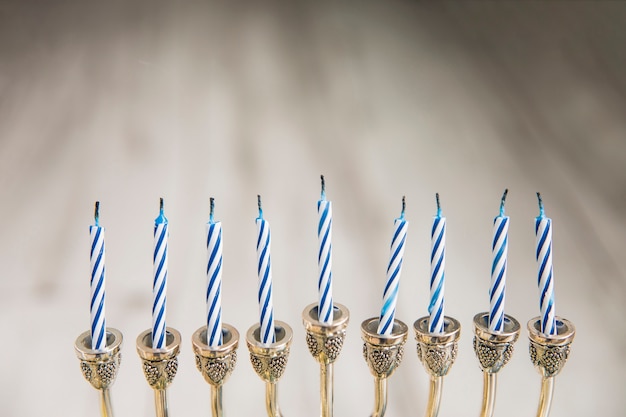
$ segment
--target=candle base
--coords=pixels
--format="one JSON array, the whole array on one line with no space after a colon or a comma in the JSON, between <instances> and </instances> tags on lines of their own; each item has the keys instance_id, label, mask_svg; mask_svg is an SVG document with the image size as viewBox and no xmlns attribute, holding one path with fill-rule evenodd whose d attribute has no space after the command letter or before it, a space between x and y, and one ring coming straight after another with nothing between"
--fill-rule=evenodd
<instances>
[{"instance_id":1,"label":"candle base","mask_svg":"<svg viewBox=\"0 0 626 417\"><path fill-rule=\"evenodd\" d=\"M537 414L538 417L548 417L551 405L555 377L559 374L568 359L570 351L570 346L575 336L575 328L573 324L567 320L556 316L557 331L557 335L546 335L540 332L541 318L536 316L528 322L528 327L530 343L529 348L530 357L533 364L542 376L542 381L541 390Z\"/></svg>"},{"instance_id":2,"label":"candle base","mask_svg":"<svg viewBox=\"0 0 626 417\"><path fill-rule=\"evenodd\" d=\"M102 417L113 417L109 388L114 382L121 363L121 348L123 340L122 334L119 330L112 328L106 328L106 347L102 350L95 350L91 348L91 338L90 331L83 332L75 341L75 352L80 362L81 369L84 377L94 388L100 391L100 395L101 413Z\"/></svg>"},{"instance_id":3,"label":"candle base","mask_svg":"<svg viewBox=\"0 0 626 417\"><path fill-rule=\"evenodd\" d=\"M211 408L213 417L223 417L222 402L222 386L227 380L234 369L237 361L237 351L239 340L239 333L234 327L225 323L222 326L222 345L212 347L206 344L207 336L207 331L206 326L201 327L192 335L192 345L195 356L196 366L203 376L206 382L211 385Z\"/></svg>"},{"instance_id":4,"label":"candle base","mask_svg":"<svg viewBox=\"0 0 626 417\"><path fill-rule=\"evenodd\" d=\"M495 405L495 398L497 379L497 374L508 362L513 354L514 344L518 339L520 331L520 325L518 321L512 317L505 314L504 321L504 328L502 332L493 332L488 329L488 321L489 313L485 312L474 315L474 326L475 336L473 341L474 349L476 355L483 373L484 388L483 393L483 400L480 417L489 417L493 416Z\"/></svg>"},{"instance_id":5,"label":"candle base","mask_svg":"<svg viewBox=\"0 0 626 417\"><path fill-rule=\"evenodd\" d=\"M394 320L394 322L391 335L382 335L377 333L379 321L379 317L373 317L362 322L361 327L362 338L364 342L363 349L363 354L370 370L375 379L375 401L374 410L370 417L383 417L385 413L387 401L387 380L395 371L402 361L404 350L404 346L407 338L408 328L404 323L399 320Z\"/></svg>"},{"instance_id":6,"label":"candle base","mask_svg":"<svg viewBox=\"0 0 626 417\"><path fill-rule=\"evenodd\" d=\"M311 354L320 364L320 413L322 417L332 417L333 413L334 384L333 377L333 364L341 352L349 320L349 312L347 308L341 304L335 303L333 311L333 321L329 324L324 324L318 320L318 305L315 303L310 305L305 308L302 314L303 322L306 332L306 342Z\"/></svg>"},{"instance_id":7,"label":"candle base","mask_svg":"<svg viewBox=\"0 0 626 417\"><path fill-rule=\"evenodd\" d=\"M441 333L429 333L429 316L425 316L415 321L413 326L415 331L417 344L417 354L419 359L430 376L430 383L429 398L426 410L426 417L437 417L439 410L442 396L443 379L447 374L454 363L458 353L458 340L460 339L461 327L460 323L456 319L449 317L444 317L444 331Z\"/></svg>"},{"instance_id":8,"label":"candle base","mask_svg":"<svg viewBox=\"0 0 626 417\"><path fill-rule=\"evenodd\" d=\"M265 344L261 343L260 332L260 325L256 324L250 327L246 335L247 344L250 354L250 360L255 371L260 378L266 382L266 409L269 417L283 417L278 405L276 384L283 374L286 368L292 340L293 334L291 327L284 322L275 320L275 342L270 344Z\"/></svg>"},{"instance_id":9,"label":"candle base","mask_svg":"<svg viewBox=\"0 0 626 417\"><path fill-rule=\"evenodd\" d=\"M171 383L176 375L178 368L178 362L177 357L180 350L181 336L177 330L168 327L166 330L166 347L161 349L156 349L152 348L152 337L151 328L143 332L137 337L137 351L142 361L143 369L145 377L148 383L155 391L155 405L157 417L167 417L168 413L167 388Z\"/></svg>"}]
</instances>

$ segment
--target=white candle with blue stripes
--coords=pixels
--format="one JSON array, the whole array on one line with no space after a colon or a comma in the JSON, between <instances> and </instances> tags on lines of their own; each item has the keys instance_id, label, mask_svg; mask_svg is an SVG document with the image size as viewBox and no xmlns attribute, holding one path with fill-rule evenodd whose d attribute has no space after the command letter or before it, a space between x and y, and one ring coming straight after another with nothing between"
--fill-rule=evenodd
<instances>
[{"instance_id":1,"label":"white candle with blue stripes","mask_svg":"<svg viewBox=\"0 0 626 417\"><path fill-rule=\"evenodd\" d=\"M540 295L541 332L547 335L557 335L554 296L554 289L552 253L552 220L545 216L543 202L540 193L537 193L540 214L535 221L536 247L536 255L538 270L538 284Z\"/></svg>"},{"instance_id":2,"label":"white candle with blue stripes","mask_svg":"<svg viewBox=\"0 0 626 417\"><path fill-rule=\"evenodd\" d=\"M444 333L444 305L445 271L446 222L446 218L441 216L441 208L438 192L436 195L437 209L437 213L433 220L431 232L431 249L430 264L431 268L430 285L430 301L428 311L430 315L429 320L429 332L436 334Z\"/></svg>"},{"instance_id":3,"label":"white candle with blue stripes","mask_svg":"<svg viewBox=\"0 0 626 417\"><path fill-rule=\"evenodd\" d=\"M270 254L271 246L271 235L269 223L263 217L263 213L260 194L258 197L258 204L259 216L256 220L258 235L256 250L257 254L258 290L258 297L260 320L260 340L263 345L269 345L275 342L275 335L273 309L272 290L272 281L271 258Z\"/></svg>"},{"instance_id":4,"label":"white candle with blue stripes","mask_svg":"<svg viewBox=\"0 0 626 417\"><path fill-rule=\"evenodd\" d=\"M90 303L91 333L91 345L93 350L104 350L106 345L105 295L105 239L104 228L100 226L99 219L99 201L96 201L94 214L95 224L89 227L91 248L90 253L91 277L90 283L91 295Z\"/></svg>"},{"instance_id":5,"label":"white candle with blue stripes","mask_svg":"<svg viewBox=\"0 0 626 417\"><path fill-rule=\"evenodd\" d=\"M155 219L154 236L153 269L154 276L153 283L152 327L152 345L153 349L162 349L166 347L166 299L167 285L168 263L168 219L164 216L163 205L163 197L160 200L160 211L159 216Z\"/></svg>"},{"instance_id":6,"label":"white candle with blue stripes","mask_svg":"<svg viewBox=\"0 0 626 417\"><path fill-rule=\"evenodd\" d=\"M318 320L322 323L327 324L331 324L333 320L332 276L332 203L326 199L325 188L325 180L323 175L321 175L321 198L318 202L317 206L318 212L318 240L319 244L318 259L318 269L319 273L318 286L318 293L319 297L318 308Z\"/></svg>"},{"instance_id":7,"label":"white candle with blue stripes","mask_svg":"<svg viewBox=\"0 0 626 417\"><path fill-rule=\"evenodd\" d=\"M504 215L504 207L508 189L505 189L501 201L499 215L494 218L492 248L492 258L491 279L489 292L490 302L490 309L488 323L488 327L491 332L498 333L502 332L504 328L504 312L506 281L507 270L509 217Z\"/></svg>"},{"instance_id":8,"label":"white candle with blue stripes","mask_svg":"<svg viewBox=\"0 0 626 417\"><path fill-rule=\"evenodd\" d=\"M207 345L214 347L218 346L222 344L222 318L221 297L222 275L222 231L221 222L214 221L214 198L210 198L210 212L209 221L207 224L207 254L208 258L207 265L207 289L206 293L207 315Z\"/></svg>"},{"instance_id":9,"label":"white candle with blue stripes","mask_svg":"<svg viewBox=\"0 0 626 417\"><path fill-rule=\"evenodd\" d=\"M405 196L402 199L402 209L401 216L394 220L394 231L390 248L390 256L386 276L386 283L383 296L383 304L380 315L377 333L383 335L391 335L392 333L395 316L399 285L408 226L408 222L405 218Z\"/></svg>"}]
</instances>

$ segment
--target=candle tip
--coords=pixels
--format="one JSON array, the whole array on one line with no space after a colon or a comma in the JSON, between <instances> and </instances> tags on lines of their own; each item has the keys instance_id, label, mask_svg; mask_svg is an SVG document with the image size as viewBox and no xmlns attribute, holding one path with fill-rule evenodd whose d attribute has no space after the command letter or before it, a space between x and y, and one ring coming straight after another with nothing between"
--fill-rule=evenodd
<instances>
[{"instance_id":1,"label":"candle tip","mask_svg":"<svg viewBox=\"0 0 626 417\"><path fill-rule=\"evenodd\" d=\"M324 200L325 200L325 179L323 173L321 176L320 174L321 182L321 199Z\"/></svg>"},{"instance_id":2,"label":"candle tip","mask_svg":"<svg viewBox=\"0 0 626 417\"><path fill-rule=\"evenodd\" d=\"M500 216L502 216L504 215L504 211L505 201L508 193L508 189L509 188L505 189L501 199L500 210Z\"/></svg>"},{"instance_id":3,"label":"candle tip","mask_svg":"<svg viewBox=\"0 0 626 417\"><path fill-rule=\"evenodd\" d=\"M261 196L259 195L257 195L257 199L259 214L259 219L263 219L263 212L262 207Z\"/></svg>"},{"instance_id":4,"label":"candle tip","mask_svg":"<svg viewBox=\"0 0 626 417\"><path fill-rule=\"evenodd\" d=\"M436 197L437 211L437 216L440 217L441 215L441 211L440 200L439 193L436 193Z\"/></svg>"},{"instance_id":5,"label":"candle tip","mask_svg":"<svg viewBox=\"0 0 626 417\"><path fill-rule=\"evenodd\" d=\"M99 227L99 216L100 202L98 201L95 202L94 217L95 221L95 225Z\"/></svg>"},{"instance_id":6,"label":"candle tip","mask_svg":"<svg viewBox=\"0 0 626 417\"><path fill-rule=\"evenodd\" d=\"M404 195L402 198L402 204L401 219L404 219L405 215L406 203L406 198Z\"/></svg>"},{"instance_id":7,"label":"candle tip","mask_svg":"<svg viewBox=\"0 0 626 417\"><path fill-rule=\"evenodd\" d=\"M162 214L164 207L164 199L162 198L160 198L160 211Z\"/></svg>"},{"instance_id":8,"label":"candle tip","mask_svg":"<svg viewBox=\"0 0 626 417\"><path fill-rule=\"evenodd\" d=\"M210 197L210 220L209 218L210 223L213 223L214 221L214 198L212 197Z\"/></svg>"},{"instance_id":9,"label":"candle tip","mask_svg":"<svg viewBox=\"0 0 626 417\"><path fill-rule=\"evenodd\" d=\"M541 195L538 191L536 194L538 199L539 211L539 217L544 217L544 207Z\"/></svg>"}]
</instances>

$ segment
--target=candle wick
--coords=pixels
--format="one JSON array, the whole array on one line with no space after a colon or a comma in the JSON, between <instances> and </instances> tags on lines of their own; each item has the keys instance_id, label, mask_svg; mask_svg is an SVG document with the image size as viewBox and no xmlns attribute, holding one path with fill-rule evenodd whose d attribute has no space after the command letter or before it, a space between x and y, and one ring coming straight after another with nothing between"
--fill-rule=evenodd
<instances>
[{"instance_id":1,"label":"candle wick","mask_svg":"<svg viewBox=\"0 0 626 417\"><path fill-rule=\"evenodd\" d=\"M500 210L500 216L504 216L505 210L504 212L505 202L508 192L508 188L506 189L505 189L501 199Z\"/></svg>"},{"instance_id":2,"label":"candle wick","mask_svg":"<svg viewBox=\"0 0 626 417\"><path fill-rule=\"evenodd\" d=\"M164 199L162 198L160 198L160 214L162 215L164 211Z\"/></svg>"},{"instance_id":3,"label":"candle wick","mask_svg":"<svg viewBox=\"0 0 626 417\"><path fill-rule=\"evenodd\" d=\"M400 219L403 220L404 220L405 216L406 203L406 199L404 195L402 198L402 209Z\"/></svg>"},{"instance_id":4,"label":"candle wick","mask_svg":"<svg viewBox=\"0 0 626 417\"><path fill-rule=\"evenodd\" d=\"M259 215L258 219L263 219L263 213L261 200L261 196L259 195L257 195L257 201L258 205Z\"/></svg>"},{"instance_id":5,"label":"candle wick","mask_svg":"<svg viewBox=\"0 0 626 417\"><path fill-rule=\"evenodd\" d=\"M436 193L436 197L437 211L437 217L441 217L441 209L440 202L439 193Z\"/></svg>"},{"instance_id":6,"label":"candle wick","mask_svg":"<svg viewBox=\"0 0 626 417\"><path fill-rule=\"evenodd\" d=\"M98 228L100 226L99 221L99 210L100 202L96 200L95 205L94 214L95 224Z\"/></svg>"},{"instance_id":7,"label":"candle wick","mask_svg":"<svg viewBox=\"0 0 626 417\"><path fill-rule=\"evenodd\" d=\"M214 198L212 197L210 197L210 214L209 221L211 224L214 223Z\"/></svg>"},{"instance_id":8,"label":"candle wick","mask_svg":"<svg viewBox=\"0 0 626 417\"><path fill-rule=\"evenodd\" d=\"M539 217L541 218L545 217L543 203L541 195L538 191L536 194L537 194L539 209Z\"/></svg>"},{"instance_id":9,"label":"candle wick","mask_svg":"<svg viewBox=\"0 0 626 417\"><path fill-rule=\"evenodd\" d=\"M324 175L320 175L321 181L321 200L325 200L326 199L325 188L325 180Z\"/></svg>"}]
</instances>

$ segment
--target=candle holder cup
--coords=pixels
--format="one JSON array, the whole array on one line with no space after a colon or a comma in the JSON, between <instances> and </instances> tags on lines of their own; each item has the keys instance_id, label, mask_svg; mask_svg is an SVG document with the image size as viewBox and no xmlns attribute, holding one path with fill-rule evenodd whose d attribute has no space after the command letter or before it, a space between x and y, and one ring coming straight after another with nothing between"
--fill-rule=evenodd
<instances>
[{"instance_id":1,"label":"candle holder cup","mask_svg":"<svg viewBox=\"0 0 626 417\"><path fill-rule=\"evenodd\" d=\"M275 320L275 342L267 345L261 342L260 331L260 325L256 324L250 327L246 335L246 340L250 355L250 360L255 371L266 384L266 396L265 400L268 417L281 417L283 416L278 405L276 384L285 371L290 351L290 347L293 337L293 333L291 327L287 324L281 321Z\"/></svg>"},{"instance_id":2,"label":"candle holder cup","mask_svg":"<svg viewBox=\"0 0 626 417\"><path fill-rule=\"evenodd\" d=\"M207 383L211 384L211 408L213 417L223 417L222 398L222 387L234 370L237 360L237 350L239 342L239 333L234 327L225 323L222 326L222 338L223 342L220 346L211 347L206 343L207 337L207 330L206 326L200 327L192 336L192 345L195 356L196 366L201 373Z\"/></svg>"},{"instance_id":3,"label":"candle holder cup","mask_svg":"<svg viewBox=\"0 0 626 417\"><path fill-rule=\"evenodd\" d=\"M441 333L429 333L429 316L425 316L415 321L413 326L416 335L417 347L417 354L419 359L430 376L430 384L429 397L425 415L428 417L435 417L438 415L441 399L443 383L443 379L447 374L454 363L458 353L458 341L460 337L461 329L461 325L456 319L449 317L444 317L444 331Z\"/></svg>"},{"instance_id":4,"label":"candle holder cup","mask_svg":"<svg viewBox=\"0 0 626 417\"><path fill-rule=\"evenodd\" d=\"M100 391L100 407L102 417L113 417L110 394L109 388L114 382L121 363L121 348L123 340L122 334L119 330L112 328L106 328L106 347L101 350L95 350L91 348L91 338L90 331L86 331L79 335L75 342L75 352L80 362L81 370L84 377L94 388Z\"/></svg>"},{"instance_id":5,"label":"candle holder cup","mask_svg":"<svg viewBox=\"0 0 626 417\"><path fill-rule=\"evenodd\" d=\"M178 370L178 362L177 357L180 350L181 336L179 332L173 328L167 327L166 332L166 344L165 348L159 349L152 348L152 337L151 328L143 332L137 337L137 352L142 360L142 364L145 377L150 387L154 389L155 395L155 407L157 417L168 417L167 387L171 384Z\"/></svg>"},{"instance_id":6,"label":"candle holder cup","mask_svg":"<svg viewBox=\"0 0 626 417\"><path fill-rule=\"evenodd\" d=\"M318 306L316 303L308 305L302 312L303 322L306 332L306 343L311 354L317 361L320 365L320 415L323 417L333 417L333 411L334 385L333 380L333 364L341 352L349 320L349 312L347 308L341 304L335 303L333 311L333 321L329 324L324 324L318 320Z\"/></svg>"},{"instance_id":7,"label":"candle holder cup","mask_svg":"<svg viewBox=\"0 0 626 417\"><path fill-rule=\"evenodd\" d=\"M489 330L488 323L489 312L478 313L474 317L474 328L475 336L473 342L474 350L479 362L480 367L483 372L484 389L483 390L483 398L480 417L489 417L493 416L495 405L495 400L497 380L497 373L508 363L512 356L514 349L514 344L518 339L520 331L520 325L518 321L511 316L505 314L504 319L504 329L500 332L493 332Z\"/></svg>"},{"instance_id":8,"label":"candle holder cup","mask_svg":"<svg viewBox=\"0 0 626 417\"><path fill-rule=\"evenodd\" d=\"M407 338L408 328L405 323L399 320L394 320L394 322L391 335L382 335L377 333L379 321L379 317L375 317L363 321L361 325L362 338L364 342L363 349L363 354L370 370L375 379L375 401L374 410L370 417L383 417L385 413L387 401L387 380L395 371L402 361L404 350L404 346Z\"/></svg>"},{"instance_id":9,"label":"candle holder cup","mask_svg":"<svg viewBox=\"0 0 626 417\"><path fill-rule=\"evenodd\" d=\"M574 339L575 335L575 326L569 321L560 317L556 317L556 324L557 334L553 335L548 335L541 333L541 317L535 317L528 322L529 340L530 338L529 351L531 360L533 364L542 376L542 382L537 417L548 417L551 405L555 378L560 372L568 359L570 352L570 346Z\"/></svg>"}]
</instances>

